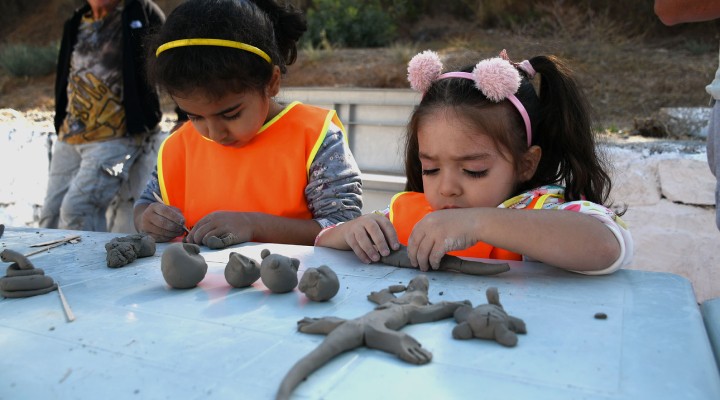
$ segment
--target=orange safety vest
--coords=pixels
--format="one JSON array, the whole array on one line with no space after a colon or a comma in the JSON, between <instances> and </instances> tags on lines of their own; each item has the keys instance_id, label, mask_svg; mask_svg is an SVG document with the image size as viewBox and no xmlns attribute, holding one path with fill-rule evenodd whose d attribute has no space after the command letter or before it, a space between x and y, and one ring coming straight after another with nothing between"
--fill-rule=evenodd
<instances>
[{"instance_id":1,"label":"orange safety vest","mask_svg":"<svg viewBox=\"0 0 720 400\"><path fill-rule=\"evenodd\" d=\"M158 175L162 198L166 204L179 208L186 219L186 224L191 227L207 214L216 211L260 212L289 218L312 219L305 196L309 169L332 121L344 132L344 128L335 111L293 102L274 118L264 125L253 140L241 148L224 147L199 134L191 123L186 123L167 138L160 147L158 158Z\"/></svg>"},{"instance_id":2,"label":"orange safety vest","mask_svg":"<svg viewBox=\"0 0 720 400\"><path fill-rule=\"evenodd\" d=\"M434 211L426 199L424 193L412 192L402 192L397 194L392 198L390 206L390 219L397 233L400 243L407 245L409 237L416 223L420 221L426 215ZM456 256L493 259L512 260L522 260L522 255L481 242L479 242L467 249L449 252L448 254ZM534 208L539 197L529 204L527 208Z\"/></svg>"}]
</instances>

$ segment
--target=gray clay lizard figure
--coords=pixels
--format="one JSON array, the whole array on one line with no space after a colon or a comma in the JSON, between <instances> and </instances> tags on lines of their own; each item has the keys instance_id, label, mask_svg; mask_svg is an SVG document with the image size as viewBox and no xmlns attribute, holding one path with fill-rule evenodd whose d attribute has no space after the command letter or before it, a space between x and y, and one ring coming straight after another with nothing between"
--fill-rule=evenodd
<instances>
[{"instance_id":1,"label":"gray clay lizard figure","mask_svg":"<svg viewBox=\"0 0 720 400\"><path fill-rule=\"evenodd\" d=\"M0 254L0 260L11 263L6 272L6 276L0 279L0 293L3 297L10 298L15 298L28 297L47 293L56 290L58 286L51 277L45 275L43 270L35 267L24 255L9 249L5 249Z\"/></svg>"},{"instance_id":2,"label":"gray clay lizard figure","mask_svg":"<svg viewBox=\"0 0 720 400\"><path fill-rule=\"evenodd\" d=\"M134 261L138 258L151 256L155 254L156 248L155 240L151 236L144 234L133 234L121 237L114 238L109 242L104 245L107 252L106 261L108 267L113 268L121 267Z\"/></svg>"},{"instance_id":3,"label":"gray clay lizard figure","mask_svg":"<svg viewBox=\"0 0 720 400\"><path fill-rule=\"evenodd\" d=\"M496 264L465 260L461 258L450 255L445 255L441 260L439 270L444 271L454 271L471 275L493 275L509 271L511 267L506 263L502 263ZM414 268L411 263L407 253L407 247L402 245L399 249L391 252L389 256L381 256L380 262L390 265L398 267Z\"/></svg>"},{"instance_id":4,"label":"gray clay lizard figure","mask_svg":"<svg viewBox=\"0 0 720 400\"><path fill-rule=\"evenodd\" d=\"M260 278L260 266L257 261L235 252L231 252L229 256L229 260L224 271L224 275L227 282L232 286L236 288L243 288L251 285Z\"/></svg>"},{"instance_id":5,"label":"gray clay lizard figure","mask_svg":"<svg viewBox=\"0 0 720 400\"><path fill-rule=\"evenodd\" d=\"M262 249L261 254L262 260L260 268L261 279L264 285L274 293L284 293L292 291L298 284L297 272L300 264L299 260L295 258L291 258L277 254L271 254L268 249Z\"/></svg>"},{"instance_id":6,"label":"gray clay lizard figure","mask_svg":"<svg viewBox=\"0 0 720 400\"><path fill-rule=\"evenodd\" d=\"M308 268L304 273L299 283L298 288L309 300L320 302L329 300L337 294L339 290L339 279L332 269L325 265L322 265L317 268Z\"/></svg>"},{"instance_id":7,"label":"gray clay lizard figure","mask_svg":"<svg viewBox=\"0 0 720 400\"><path fill-rule=\"evenodd\" d=\"M474 308L470 305L462 306L455 311L454 317L458 324L452 331L454 339L466 339L477 338L490 340L494 340L503 345L508 347L512 347L516 345L518 340L516 333L524 334L527 332L525 324L521 319L508 315L499 301L499 296L497 288L491 287L486 290L486 296L489 304L480 305Z\"/></svg>"},{"instance_id":8,"label":"gray clay lizard figure","mask_svg":"<svg viewBox=\"0 0 720 400\"><path fill-rule=\"evenodd\" d=\"M281 383L276 399L287 399L299 383L330 360L344 352L364 346L394 354L404 361L418 365L430 362L432 354L423 348L417 340L405 333L397 331L406 325L436 321L451 317L458 307L469 304L469 302L441 302L437 304L430 304L428 297L428 278L422 275L412 279L406 288L404 285L394 285L380 291L371 293L367 298L378 305L374 310L358 318L347 320L335 317L307 318L298 321L298 330L307 333L326 334L327 336L319 346L296 363L287 374ZM397 298L394 293L405 292L401 297Z\"/></svg>"}]
</instances>

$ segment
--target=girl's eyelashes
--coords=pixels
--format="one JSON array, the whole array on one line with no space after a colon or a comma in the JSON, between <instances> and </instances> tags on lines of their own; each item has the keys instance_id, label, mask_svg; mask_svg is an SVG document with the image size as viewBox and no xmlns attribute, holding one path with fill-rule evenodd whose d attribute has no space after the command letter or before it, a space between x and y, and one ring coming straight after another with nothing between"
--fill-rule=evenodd
<instances>
[{"instance_id":1,"label":"girl's eyelashes","mask_svg":"<svg viewBox=\"0 0 720 400\"><path fill-rule=\"evenodd\" d=\"M467 170L464 169L463 171L469 176L473 178L478 178L486 176L488 174L488 170L477 171Z\"/></svg>"},{"instance_id":2,"label":"girl's eyelashes","mask_svg":"<svg viewBox=\"0 0 720 400\"><path fill-rule=\"evenodd\" d=\"M422 175L433 175L435 174L440 170L437 168L433 169L423 169L422 171Z\"/></svg>"},{"instance_id":3,"label":"girl's eyelashes","mask_svg":"<svg viewBox=\"0 0 720 400\"><path fill-rule=\"evenodd\" d=\"M241 112L239 111L235 113L230 115L223 115L223 119L228 120L235 120L239 118L240 118Z\"/></svg>"}]
</instances>

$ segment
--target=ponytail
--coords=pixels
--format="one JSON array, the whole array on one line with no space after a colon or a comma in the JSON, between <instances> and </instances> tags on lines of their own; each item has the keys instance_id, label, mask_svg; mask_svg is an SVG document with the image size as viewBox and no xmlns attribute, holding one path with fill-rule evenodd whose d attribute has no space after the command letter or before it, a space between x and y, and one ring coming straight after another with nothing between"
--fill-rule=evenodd
<instances>
[{"instance_id":1,"label":"ponytail","mask_svg":"<svg viewBox=\"0 0 720 400\"><path fill-rule=\"evenodd\" d=\"M583 94L572 77L571 71L555 56L538 56L529 60L533 68L540 76L539 101L539 111L537 121L537 134L532 142L542 148L542 156L535 175L529 184L536 186L551 184L565 185L565 196L568 201L584 199L604 205L608 198L611 187L611 182L604 163L597 152L595 139L591 124L590 108Z\"/></svg>"},{"instance_id":2,"label":"ponytail","mask_svg":"<svg viewBox=\"0 0 720 400\"><path fill-rule=\"evenodd\" d=\"M267 14L268 18L272 21L275 38L278 47L278 51L284 62L278 64L284 74L286 71L286 66L294 63L297 57L297 43L307 29L307 25L303 13L290 3L280 4L273 0L251 0L255 5Z\"/></svg>"}]
</instances>

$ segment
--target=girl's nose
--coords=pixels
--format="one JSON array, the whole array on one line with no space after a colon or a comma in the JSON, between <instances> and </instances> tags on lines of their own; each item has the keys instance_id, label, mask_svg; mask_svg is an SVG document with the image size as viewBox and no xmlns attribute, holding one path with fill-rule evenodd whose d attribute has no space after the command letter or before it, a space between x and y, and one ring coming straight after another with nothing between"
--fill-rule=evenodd
<instances>
[{"instance_id":1,"label":"girl's nose","mask_svg":"<svg viewBox=\"0 0 720 400\"><path fill-rule=\"evenodd\" d=\"M454 197L459 195L462 193L462 189L457 179L451 174L441 174L440 180L441 179L439 187L440 194L445 197Z\"/></svg>"},{"instance_id":2,"label":"girl's nose","mask_svg":"<svg viewBox=\"0 0 720 400\"><path fill-rule=\"evenodd\" d=\"M216 122L208 119L207 123L208 137L212 140L216 142L220 142L227 137L227 131L225 125L222 123Z\"/></svg>"}]
</instances>

